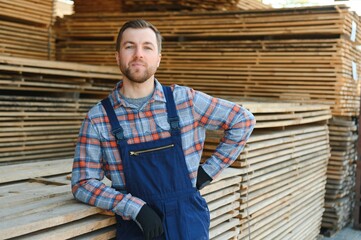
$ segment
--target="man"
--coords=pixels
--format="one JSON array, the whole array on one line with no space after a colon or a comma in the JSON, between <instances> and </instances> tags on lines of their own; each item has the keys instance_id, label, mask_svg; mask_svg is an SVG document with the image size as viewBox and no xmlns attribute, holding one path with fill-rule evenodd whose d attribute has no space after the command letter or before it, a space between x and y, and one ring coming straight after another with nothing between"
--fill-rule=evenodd
<instances>
[{"instance_id":1,"label":"man","mask_svg":"<svg viewBox=\"0 0 361 240\"><path fill-rule=\"evenodd\" d=\"M208 239L210 218L207 204L198 191L213 180L223 169L227 167L238 157L253 129L255 122L253 115L245 109L233 103L212 97L201 92L182 86L163 87L154 76L161 59L161 35L154 26L143 20L134 20L124 24L119 33L117 40L115 57L123 77L109 96L89 111L80 130L73 166L72 183L72 191L76 199L91 205L112 211L116 214L117 224L117 239L145 239L192 240ZM223 129L225 134L213 156L199 167L204 142L206 129ZM112 180L112 187L107 186L101 182L104 176Z\"/></svg>"}]
</instances>

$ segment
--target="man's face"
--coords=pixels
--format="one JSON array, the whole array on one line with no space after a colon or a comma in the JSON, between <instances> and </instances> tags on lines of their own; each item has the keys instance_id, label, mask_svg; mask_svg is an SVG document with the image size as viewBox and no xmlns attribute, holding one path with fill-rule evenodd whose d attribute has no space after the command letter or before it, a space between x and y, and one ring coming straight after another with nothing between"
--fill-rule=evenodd
<instances>
[{"instance_id":1,"label":"man's face","mask_svg":"<svg viewBox=\"0 0 361 240\"><path fill-rule=\"evenodd\" d=\"M154 75L160 63L161 55L158 51L156 36L154 32L150 28L140 29L129 28L124 31L121 39L119 52L115 52L117 63L120 69L123 74L125 79L133 82L142 83L150 79L154 79Z\"/></svg>"}]
</instances>

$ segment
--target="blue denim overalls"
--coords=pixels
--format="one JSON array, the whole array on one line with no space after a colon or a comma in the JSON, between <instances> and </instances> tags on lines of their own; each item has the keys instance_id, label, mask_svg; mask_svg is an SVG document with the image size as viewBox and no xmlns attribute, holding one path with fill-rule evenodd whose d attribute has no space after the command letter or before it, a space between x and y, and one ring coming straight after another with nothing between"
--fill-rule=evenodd
<instances>
[{"instance_id":1,"label":"blue denim overalls","mask_svg":"<svg viewBox=\"0 0 361 240\"><path fill-rule=\"evenodd\" d=\"M210 217L208 208L206 202L197 189L192 186L185 160L184 153L182 148L181 135L179 124L179 118L176 109L171 88L163 86L163 90L165 94L168 117L168 121L170 125L170 137L149 142L128 145L109 99L104 99L102 103L106 111L111 124L113 134L117 140L117 145L121 156L126 183L126 191L143 200L161 217L164 230L164 234L157 238L157 240L209 240L209 231ZM143 233L137 224L131 220L123 220L120 216L116 215L117 223L117 240L144 240Z\"/></svg>"}]
</instances>

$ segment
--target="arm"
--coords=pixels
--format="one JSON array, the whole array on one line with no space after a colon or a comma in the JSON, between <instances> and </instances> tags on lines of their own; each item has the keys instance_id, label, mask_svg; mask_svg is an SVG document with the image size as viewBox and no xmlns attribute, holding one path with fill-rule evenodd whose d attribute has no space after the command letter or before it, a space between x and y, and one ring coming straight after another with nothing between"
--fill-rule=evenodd
<instances>
[{"instance_id":1,"label":"arm","mask_svg":"<svg viewBox=\"0 0 361 240\"><path fill-rule=\"evenodd\" d=\"M141 199L134 197L130 194L123 194L108 186L101 182L104 176L106 170L104 166L101 144L99 135L94 125L87 116L81 127L76 147L72 173L72 193L76 199L83 202L103 209L110 210L126 219L135 219L144 203Z\"/></svg>"},{"instance_id":2,"label":"arm","mask_svg":"<svg viewBox=\"0 0 361 240\"><path fill-rule=\"evenodd\" d=\"M246 109L234 103L221 99L212 97L201 92L193 91L193 97L194 115L199 124L207 129L213 130L222 129L224 130L224 135L212 156L201 166L202 170L198 170L198 174L203 171L213 180L217 175L221 173L223 169L227 167L233 163L242 151L255 125L255 119L252 113ZM197 182L198 185L203 184Z\"/></svg>"}]
</instances>

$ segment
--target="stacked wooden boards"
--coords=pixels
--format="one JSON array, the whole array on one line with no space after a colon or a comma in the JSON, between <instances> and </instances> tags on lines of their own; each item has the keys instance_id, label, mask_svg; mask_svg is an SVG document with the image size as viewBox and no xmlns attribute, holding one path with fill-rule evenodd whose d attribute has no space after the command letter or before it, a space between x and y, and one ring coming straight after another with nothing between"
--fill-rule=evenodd
<instances>
[{"instance_id":1,"label":"stacked wooden boards","mask_svg":"<svg viewBox=\"0 0 361 240\"><path fill-rule=\"evenodd\" d=\"M329 123L331 152L331 156L329 160L327 171L327 178L325 202L325 210L322 222L322 230L325 235L330 236L337 232L351 222L355 196L355 178L357 154L356 146L357 138L357 127L355 119L349 118L334 117Z\"/></svg>"},{"instance_id":2,"label":"stacked wooden boards","mask_svg":"<svg viewBox=\"0 0 361 240\"><path fill-rule=\"evenodd\" d=\"M202 1L182 0L164 0L160 1L150 0L95 0L91 1L83 0L74 0L74 9L76 13L105 12L129 12L152 11L191 11L222 10L226 11L243 9L242 10L260 9L271 8L267 5L260 2L262 1L252 0L253 1L245 0L206 0Z\"/></svg>"},{"instance_id":3,"label":"stacked wooden boards","mask_svg":"<svg viewBox=\"0 0 361 240\"><path fill-rule=\"evenodd\" d=\"M160 30L166 41L182 39L184 41L193 38L208 40L226 39L230 37L247 38L255 39L255 37L269 37L273 36L301 39L305 36L310 36L317 37L343 34L357 42L361 42L361 35L359 23L359 18L356 13L349 12L347 8L341 5L339 6L331 6L300 8L278 9L246 11L222 11L192 12L155 12L113 13L93 14L89 13L75 14L64 18L57 21L58 29L57 33L60 39L68 40L70 46L72 41L81 40L100 40L99 45L103 41L115 39L117 31L125 21L132 19L137 19L142 18L151 22Z\"/></svg>"},{"instance_id":4,"label":"stacked wooden boards","mask_svg":"<svg viewBox=\"0 0 361 240\"><path fill-rule=\"evenodd\" d=\"M58 22L57 29L59 38L58 59L66 61L73 61L105 65L115 65L113 54L116 35L119 28L127 19L144 18L156 25L165 38L161 63L157 76L163 83L175 83L187 85L211 94L224 95L236 95L246 97L265 97L327 104L332 106L334 115L343 116L357 116L360 97L360 79L361 73L360 53L355 46L361 42L361 30L358 16L341 6L320 7L276 10L218 12L162 13L135 13L113 14L76 14Z\"/></svg>"},{"instance_id":5,"label":"stacked wooden boards","mask_svg":"<svg viewBox=\"0 0 361 240\"><path fill-rule=\"evenodd\" d=\"M359 103L360 87L359 77L353 78L352 74L353 70L361 72L361 65L352 65L361 58L361 53L352 47L350 42L340 39L305 39L293 40L225 41L218 41L216 45L210 41L193 41L174 43L164 43L163 63L157 76L165 82L178 82L212 94L240 95L247 97L270 98L278 98L303 102L325 103L332 106L333 114L342 115L356 115Z\"/></svg>"},{"instance_id":6,"label":"stacked wooden boards","mask_svg":"<svg viewBox=\"0 0 361 240\"><path fill-rule=\"evenodd\" d=\"M240 231L239 229L240 221L238 217L240 212L239 210L240 204L240 192L239 194L240 184L242 179L240 169L229 168L222 172L215 181L201 190L201 194L205 199L208 205L211 220L209 238L213 240L236 239Z\"/></svg>"},{"instance_id":7,"label":"stacked wooden boards","mask_svg":"<svg viewBox=\"0 0 361 240\"><path fill-rule=\"evenodd\" d=\"M127 20L137 18L147 19L157 26L165 38L160 69L156 75L160 81L167 84L172 83L187 85L214 95L221 95L293 100L297 102L323 103L331 106L333 115L338 116L355 116L359 115L360 87L360 52L355 48L361 41L359 17L342 6L328 6L307 8L240 12L235 12L151 13L113 14L102 14L101 20L107 22L106 26L99 21L100 17L89 14L77 14L59 23L60 48L58 52L59 59L107 65L114 65L113 54L116 34L121 24ZM238 161L234 164L246 165Z\"/></svg>"},{"instance_id":8,"label":"stacked wooden boards","mask_svg":"<svg viewBox=\"0 0 361 240\"><path fill-rule=\"evenodd\" d=\"M243 105L256 114L258 125L238 163L246 160L246 165L236 164L238 168L228 168L212 183L201 191L208 204L211 217L210 239L216 240L233 239L242 239L248 232L253 238L272 230L273 235L293 237L297 220L310 212L304 211L304 215L300 214L300 208L310 209L314 212L322 213L326 165L329 148L326 122L330 115L330 109L323 105L303 105L292 103L269 104L260 102L242 101ZM0 166L1 182L0 192L1 216L5 220L0 223L0 235L5 239L64 239L68 238L87 239L111 239L115 236L114 217L99 209L75 201L70 192L69 180L65 177L71 170L72 159L60 159L56 160ZM302 221L297 225L302 229L308 224L313 225L304 233L311 237L318 235L320 221L319 213L306 222ZM205 157L211 150L215 139L210 132L206 145ZM264 155L266 147L269 153ZM291 144L293 151L289 151Z\"/></svg>"},{"instance_id":9,"label":"stacked wooden boards","mask_svg":"<svg viewBox=\"0 0 361 240\"><path fill-rule=\"evenodd\" d=\"M33 160L41 160L68 157L73 156L75 143L81 123L86 113L98 100L107 95L119 79L119 70L109 67L98 67L89 65L40 60L25 59L19 58L0 56L0 164Z\"/></svg>"},{"instance_id":10,"label":"stacked wooden boards","mask_svg":"<svg viewBox=\"0 0 361 240\"><path fill-rule=\"evenodd\" d=\"M271 7L267 5L260 2L262 1L254 0L251 1L247 0L207 0L203 1L183 0L164 0L160 1L150 0L126 0L122 2L124 3L125 12L153 11L177 11L181 10L196 11L203 11L220 10L225 11L240 10L263 9L267 9Z\"/></svg>"},{"instance_id":11,"label":"stacked wooden boards","mask_svg":"<svg viewBox=\"0 0 361 240\"><path fill-rule=\"evenodd\" d=\"M254 113L257 121L256 127L249 140L244 150L232 166L239 168L242 173L242 178L240 192L241 197L239 234L236 239L316 239L319 234L324 206L327 161L330 155L329 139L327 121L332 116L328 106L320 105L306 105L287 103L273 103L253 104L249 102L239 101ZM204 153L205 159L211 155L221 136L216 132L211 132L207 135Z\"/></svg>"},{"instance_id":12,"label":"stacked wooden boards","mask_svg":"<svg viewBox=\"0 0 361 240\"><path fill-rule=\"evenodd\" d=\"M94 207L75 201L70 191L70 182L66 176L71 170L72 158L43 163L21 164L11 167L0 167L1 178L0 195L1 211L0 233L1 239L61 239L75 238L80 239L111 239L115 237L115 218L113 214ZM238 235L240 221L238 217L240 204L239 200L240 196L239 192L241 179L240 170L231 168L224 171L217 180L202 190L202 194L205 198L209 207L211 217L210 240L221 240L234 238ZM13 181L28 179L29 180L18 182ZM109 185L110 181L103 181Z\"/></svg>"},{"instance_id":13,"label":"stacked wooden boards","mask_svg":"<svg viewBox=\"0 0 361 240\"><path fill-rule=\"evenodd\" d=\"M14 0L10 1L4 0L0 0L0 6L1 10L0 15L2 18L5 17L12 19L16 19L19 21L36 23L40 25L50 26L54 20L53 11L53 7L54 1L44 0L46 1L30 0L25 1L23 0Z\"/></svg>"},{"instance_id":14,"label":"stacked wooden boards","mask_svg":"<svg viewBox=\"0 0 361 240\"><path fill-rule=\"evenodd\" d=\"M38 59L55 59L55 38L51 28L54 21L54 0L48 0L43 1L33 0L13 0L15 1L0 0L0 54L3 55L14 56Z\"/></svg>"},{"instance_id":15,"label":"stacked wooden boards","mask_svg":"<svg viewBox=\"0 0 361 240\"><path fill-rule=\"evenodd\" d=\"M45 177L47 175L39 172L35 174L27 181L9 183L0 187L1 216L0 229L0 233L1 239L47 239L67 239L79 236L85 234L82 239L96 239L91 235L96 234L97 239L110 239L114 236L114 232L108 233L108 227L114 225L116 219L112 216L104 215L104 211L98 208L89 206L75 201L70 190L70 182L63 173L69 173L71 170L72 159L65 159L61 161L63 165L68 167L62 169L62 175ZM58 168L56 161L48 162L48 170L54 170ZM36 170L37 165L33 163L33 167L28 167L29 171ZM16 174L16 168L11 172L5 172L5 177L11 173Z\"/></svg>"},{"instance_id":16,"label":"stacked wooden boards","mask_svg":"<svg viewBox=\"0 0 361 240\"><path fill-rule=\"evenodd\" d=\"M74 12L78 14L79 13L91 13L89 12L96 13L106 13L117 12L119 13L124 11L123 6L123 1L117 0L94 0L90 1L86 0L74 0Z\"/></svg>"},{"instance_id":17,"label":"stacked wooden boards","mask_svg":"<svg viewBox=\"0 0 361 240\"><path fill-rule=\"evenodd\" d=\"M0 56L0 71L1 77L0 82L1 90L31 91L68 93L75 93L101 95L107 94L114 87L116 82L121 78L119 70L113 67L99 67L90 65L55 61L38 60L3 56Z\"/></svg>"}]
</instances>

